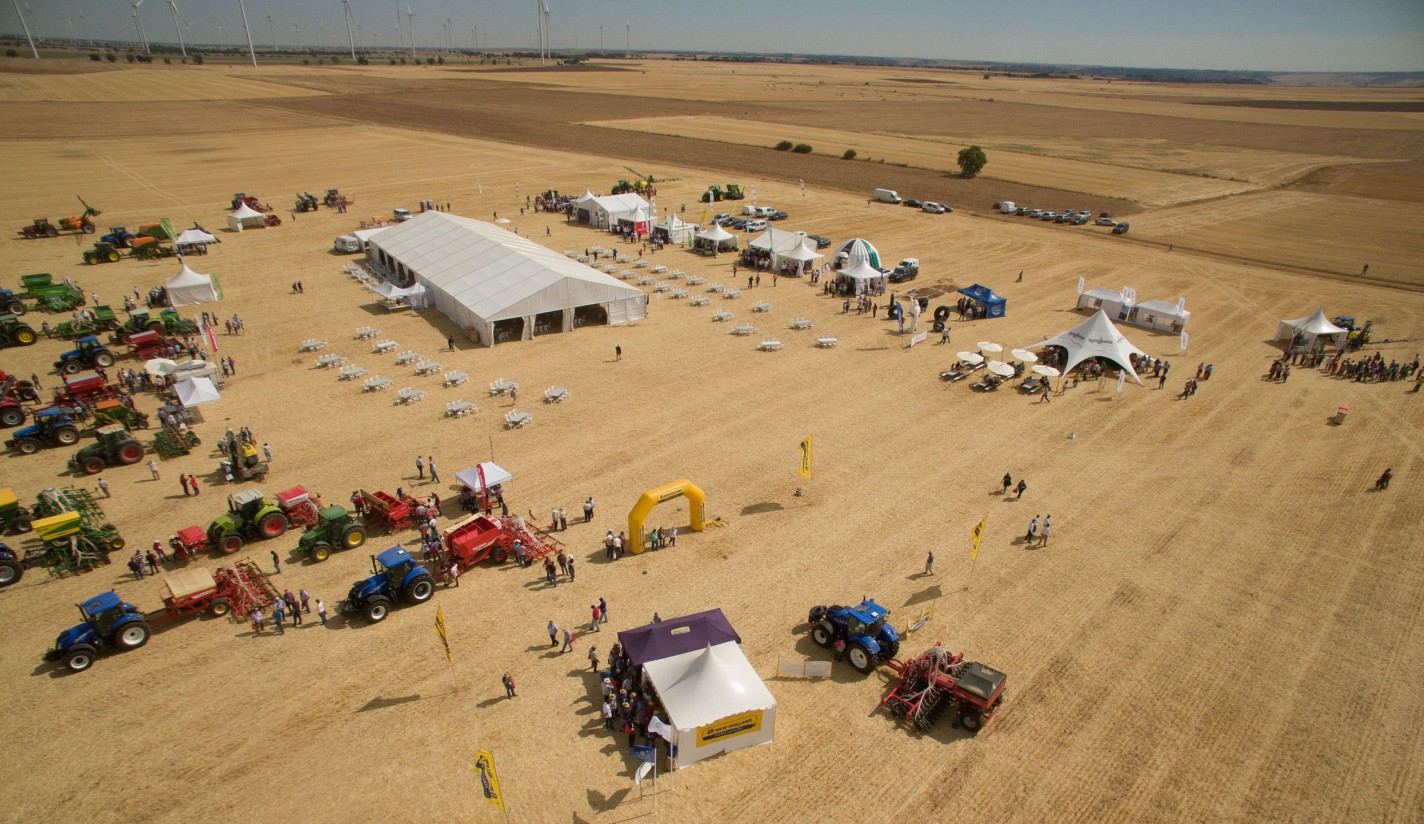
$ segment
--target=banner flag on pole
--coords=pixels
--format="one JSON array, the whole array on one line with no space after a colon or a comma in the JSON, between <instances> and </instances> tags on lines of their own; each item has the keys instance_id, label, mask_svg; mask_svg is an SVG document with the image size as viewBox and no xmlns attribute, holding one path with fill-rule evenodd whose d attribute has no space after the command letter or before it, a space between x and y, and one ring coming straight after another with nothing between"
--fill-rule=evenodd
<instances>
[{"instance_id":1,"label":"banner flag on pole","mask_svg":"<svg viewBox=\"0 0 1424 824\"><path fill-rule=\"evenodd\" d=\"M972 533L972 538L971 559L977 559L983 532L986 524L987 516L986 516L974 526Z\"/></svg>"},{"instance_id":2,"label":"banner flag on pole","mask_svg":"<svg viewBox=\"0 0 1424 824\"><path fill-rule=\"evenodd\" d=\"M491 753L483 749L478 749L474 769L480 776L482 784L482 791L487 803L495 804L504 812L505 806L496 771L493 757Z\"/></svg>"},{"instance_id":3,"label":"banner flag on pole","mask_svg":"<svg viewBox=\"0 0 1424 824\"><path fill-rule=\"evenodd\" d=\"M1125 384L1125 380L1126 374L1125 370L1120 370L1119 373L1116 390L1119 394L1123 391Z\"/></svg>"},{"instance_id":4,"label":"banner flag on pole","mask_svg":"<svg viewBox=\"0 0 1424 824\"><path fill-rule=\"evenodd\" d=\"M447 632L444 618L442 608L438 606L435 621L435 626L438 638L444 649L448 663L453 664L452 654L448 640Z\"/></svg>"},{"instance_id":5,"label":"banner flag on pole","mask_svg":"<svg viewBox=\"0 0 1424 824\"><path fill-rule=\"evenodd\" d=\"M634 776L636 783L640 785L642 780L653 770L653 763L650 761L641 762Z\"/></svg>"},{"instance_id":6,"label":"banner flag on pole","mask_svg":"<svg viewBox=\"0 0 1424 824\"><path fill-rule=\"evenodd\" d=\"M803 477L809 479L812 475L812 436L807 436L800 444L802 454L799 474Z\"/></svg>"}]
</instances>

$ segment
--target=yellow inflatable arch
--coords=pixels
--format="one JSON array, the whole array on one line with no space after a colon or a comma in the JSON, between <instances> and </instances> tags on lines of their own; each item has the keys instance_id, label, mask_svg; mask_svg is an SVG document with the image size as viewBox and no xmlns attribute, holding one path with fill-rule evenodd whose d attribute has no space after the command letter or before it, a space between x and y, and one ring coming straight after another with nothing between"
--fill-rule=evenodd
<instances>
[{"instance_id":1,"label":"yellow inflatable arch","mask_svg":"<svg viewBox=\"0 0 1424 824\"><path fill-rule=\"evenodd\" d=\"M686 479L682 479L644 492L630 512L628 519L628 544L624 549L634 554L644 553L646 537L644 527L644 521L650 511L658 504L684 496L688 499L690 514L690 529L694 531L703 531L705 524L705 494L699 487Z\"/></svg>"}]
</instances>

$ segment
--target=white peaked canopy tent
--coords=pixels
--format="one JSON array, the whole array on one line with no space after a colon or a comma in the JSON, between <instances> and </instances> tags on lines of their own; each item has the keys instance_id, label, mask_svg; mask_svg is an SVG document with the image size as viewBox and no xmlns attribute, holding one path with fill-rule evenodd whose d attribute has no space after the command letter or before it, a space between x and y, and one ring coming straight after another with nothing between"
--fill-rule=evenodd
<instances>
[{"instance_id":1,"label":"white peaked canopy tent","mask_svg":"<svg viewBox=\"0 0 1424 824\"><path fill-rule=\"evenodd\" d=\"M714 224L707 230L696 235L697 245L708 247L715 246L719 250L734 249L738 248L738 240L737 236L726 231L722 226Z\"/></svg>"},{"instance_id":2,"label":"white peaked canopy tent","mask_svg":"<svg viewBox=\"0 0 1424 824\"><path fill-rule=\"evenodd\" d=\"M178 245L216 243L220 240L215 236L201 229L195 228L190 228L177 235L175 241Z\"/></svg>"},{"instance_id":3,"label":"white peaked canopy tent","mask_svg":"<svg viewBox=\"0 0 1424 824\"><path fill-rule=\"evenodd\" d=\"M873 267L868 261L861 259L850 267L842 269L835 274L838 280L843 279L853 282L856 296L862 294L870 288L875 287L885 287L887 280L886 274Z\"/></svg>"},{"instance_id":4,"label":"white peaked canopy tent","mask_svg":"<svg viewBox=\"0 0 1424 824\"><path fill-rule=\"evenodd\" d=\"M818 259L824 256L810 247L809 243L803 240L800 245L786 252L782 253L779 257L783 260L804 264Z\"/></svg>"},{"instance_id":5,"label":"white peaked canopy tent","mask_svg":"<svg viewBox=\"0 0 1424 824\"><path fill-rule=\"evenodd\" d=\"M672 728L672 742L677 748L676 767L680 769L707 758L741 748L771 742L774 737L776 701L734 640L645 663L642 669L661 699L668 715L667 722Z\"/></svg>"},{"instance_id":6,"label":"white peaked canopy tent","mask_svg":"<svg viewBox=\"0 0 1424 824\"><path fill-rule=\"evenodd\" d=\"M773 228L767 230L749 243L750 248L770 252L772 267L780 267L783 261L793 262L800 266L807 258L803 257L805 249L805 236L793 232ZM819 253L811 252L815 256L811 259L822 257Z\"/></svg>"},{"instance_id":7,"label":"white peaked canopy tent","mask_svg":"<svg viewBox=\"0 0 1424 824\"><path fill-rule=\"evenodd\" d=\"M639 195L632 193L602 196L596 196L587 190L584 195L573 202L574 216L578 222L587 223L600 228L613 228L620 219L632 221L637 220L637 212L642 211L642 222L647 223L651 214L650 204Z\"/></svg>"},{"instance_id":8,"label":"white peaked canopy tent","mask_svg":"<svg viewBox=\"0 0 1424 824\"><path fill-rule=\"evenodd\" d=\"M405 300L412 308L428 308L429 302L427 295L428 290L423 284L416 283L408 287L400 287L392 283L384 281L370 288L387 300Z\"/></svg>"},{"instance_id":9,"label":"white peaked canopy tent","mask_svg":"<svg viewBox=\"0 0 1424 824\"><path fill-rule=\"evenodd\" d=\"M1142 351L1130 343L1116 328L1103 310L1099 309L1096 313L1075 327L1047 340L1022 348L1033 349L1050 345L1060 346L1067 350L1068 359L1060 368L1065 373L1084 360L1098 357L1114 362L1141 385L1140 379L1131 365L1130 354L1145 355Z\"/></svg>"},{"instance_id":10,"label":"white peaked canopy tent","mask_svg":"<svg viewBox=\"0 0 1424 824\"><path fill-rule=\"evenodd\" d=\"M1127 297L1121 291L1104 288L1093 288L1079 294L1076 308L1093 310L1100 309L1106 312L1110 318L1116 318L1121 319L1125 314L1123 307L1129 302Z\"/></svg>"},{"instance_id":11,"label":"white peaked canopy tent","mask_svg":"<svg viewBox=\"0 0 1424 824\"><path fill-rule=\"evenodd\" d=\"M1332 337L1339 344L1348 334L1348 330L1335 325L1326 318L1323 309L1319 309L1311 315L1293 320L1284 320L1280 322L1276 335L1277 341L1283 338L1293 340L1298 332L1307 344L1311 344L1320 336Z\"/></svg>"},{"instance_id":12,"label":"white peaked canopy tent","mask_svg":"<svg viewBox=\"0 0 1424 824\"><path fill-rule=\"evenodd\" d=\"M227 215L229 227L232 231L240 232L247 228L256 227L260 228L265 226L266 215L253 209L245 203L241 203L241 207Z\"/></svg>"},{"instance_id":13,"label":"white peaked canopy tent","mask_svg":"<svg viewBox=\"0 0 1424 824\"><path fill-rule=\"evenodd\" d=\"M221 300L221 292L212 275L197 273L190 268L185 260L182 264L179 272L167 281L165 285L169 306L176 307Z\"/></svg>"},{"instance_id":14,"label":"white peaked canopy tent","mask_svg":"<svg viewBox=\"0 0 1424 824\"><path fill-rule=\"evenodd\" d=\"M479 492L485 487L481 482L481 475L483 474L484 483L492 487L512 479L513 474L492 462L482 462L476 466L456 473L456 479L473 492Z\"/></svg>"},{"instance_id":15,"label":"white peaked canopy tent","mask_svg":"<svg viewBox=\"0 0 1424 824\"><path fill-rule=\"evenodd\" d=\"M195 377L179 381L174 386L180 402L186 408L190 408L221 400L221 396L211 380L206 377Z\"/></svg>"},{"instance_id":16,"label":"white peaked canopy tent","mask_svg":"<svg viewBox=\"0 0 1424 824\"><path fill-rule=\"evenodd\" d=\"M1163 331L1180 333L1186 326L1190 317L1190 312L1175 303L1154 299L1138 303L1131 311L1131 321L1138 325Z\"/></svg>"},{"instance_id":17,"label":"white peaked canopy tent","mask_svg":"<svg viewBox=\"0 0 1424 824\"><path fill-rule=\"evenodd\" d=\"M395 272L400 282L413 282L426 288L428 303L489 346L508 335L531 340L536 331L573 331L577 314L586 322L616 325L642 320L647 315L647 298L643 291L493 224L437 211L428 211L370 238L367 254L382 267Z\"/></svg>"},{"instance_id":18,"label":"white peaked canopy tent","mask_svg":"<svg viewBox=\"0 0 1424 824\"><path fill-rule=\"evenodd\" d=\"M686 223L675 215L668 215L661 221L654 224L654 230L659 231L667 236L668 242L672 244L684 244L690 242L699 227L695 224Z\"/></svg>"}]
</instances>

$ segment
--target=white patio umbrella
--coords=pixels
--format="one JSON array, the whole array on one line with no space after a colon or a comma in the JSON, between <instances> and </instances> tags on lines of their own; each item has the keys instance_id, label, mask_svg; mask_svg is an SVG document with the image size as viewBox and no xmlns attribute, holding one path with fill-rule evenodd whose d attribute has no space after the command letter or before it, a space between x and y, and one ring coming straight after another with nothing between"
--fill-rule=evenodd
<instances>
[{"instance_id":1,"label":"white patio umbrella","mask_svg":"<svg viewBox=\"0 0 1424 824\"><path fill-rule=\"evenodd\" d=\"M1010 354L1018 360L1025 363L1035 363L1038 357L1031 351L1024 349L1013 349Z\"/></svg>"},{"instance_id":2,"label":"white patio umbrella","mask_svg":"<svg viewBox=\"0 0 1424 824\"><path fill-rule=\"evenodd\" d=\"M156 358L145 362L144 367L145 371L152 375L161 376L171 374L178 365L176 361L165 358Z\"/></svg>"},{"instance_id":3,"label":"white patio umbrella","mask_svg":"<svg viewBox=\"0 0 1424 824\"><path fill-rule=\"evenodd\" d=\"M996 375L1003 377L1011 377L1014 373L1013 367L1006 363L995 360L990 360L987 365L987 370Z\"/></svg>"},{"instance_id":4,"label":"white patio umbrella","mask_svg":"<svg viewBox=\"0 0 1424 824\"><path fill-rule=\"evenodd\" d=\"M980 342L976 344L977 348L984 352L995 353L999 353L1003 351L1003 347L997 343L989 342Z\"/></svg>"},{"instance_id":5,"label":"white patio umbrella","mask_svg":"<svg viewBox=\"0 0 1424 824\"><path fill-rule=\"evenodd\" d=\"M984 358L977 353L970 352L964 351L966 352L958 352L957 357L962 361L973 365L977 365L984 362Z\"/></svg>"},{"instance_id":6,"label":"white patio umbrella","mask_svg":"<svg viewBox=\"0 0 1424 824\"><path fill-rule=\"evenodd\" d=\"M1048 377L1056 377L1060 375L1059 370L1053 367L1042 365L1035 365L1030 369L1034 373Z\"/></svg>"}]
</instances>

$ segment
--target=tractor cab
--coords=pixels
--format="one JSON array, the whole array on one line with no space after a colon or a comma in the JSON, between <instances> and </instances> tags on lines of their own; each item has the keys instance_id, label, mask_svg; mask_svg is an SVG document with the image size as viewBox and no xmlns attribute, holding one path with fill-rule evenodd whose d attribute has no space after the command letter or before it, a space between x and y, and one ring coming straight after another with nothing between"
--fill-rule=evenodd
<instances>
[{"instance_id":1,"label":"tractor cab","mask_svg":"<svg viewBox=\"0 0 1424 824\"><path fill-rule=\"evenodd\" d=\"M394 591L398 591L404 588L405 581L410 572L416 567L416 560L402 547L393 547L377 555L373 564L379 565L379 569L372 567L379 575L383 568L389 587Z\"/></svg>"},{"instance_id":2,"label":"tractor cab","mask_svg":"<svg viewBox=\"0 0 1424 824\"><path fill-rule=\"evenodd\" d=\"M255 488L229 494L229 512L240 513L245 521L251 521L264 506L265 496L260 490Z\"/></svg>"},{"instance_id":3,"label":"tractor cab","mask_svg":"<svg viewBox=\"0 0 1424 824\"><path fill-rule=\"evenodd\" d=\"M85 601L77 606L81 616L81 623L61 633L56 641L56 649L63 650L77 643L93 643L98 639L110 637L117 626L129 615L141 615L140 610L135 605L122 601L115 591L110 590Z\"/></svg>"},{"instance_id":4,"label":"tractor cab","mask_svg":"<svg viewBox=\"0 0 1424 824\"><path fill-rule=\"evenodd\" d=\"M855 607L847 609L846 635L853 638L860 636L872 638L878 638L886 627L885 619L888 614L888 610L873 601L868 600Z\"/></svg>"}]
</instances>

